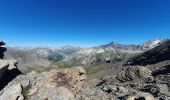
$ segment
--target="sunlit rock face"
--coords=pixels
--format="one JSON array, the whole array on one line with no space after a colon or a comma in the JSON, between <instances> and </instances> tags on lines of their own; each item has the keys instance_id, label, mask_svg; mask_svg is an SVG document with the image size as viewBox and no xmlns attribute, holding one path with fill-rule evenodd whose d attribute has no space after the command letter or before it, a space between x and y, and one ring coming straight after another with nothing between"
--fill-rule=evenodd
<instances>
[{"instance_id":1,"label":"sunlit rock face","mask_svg":"<svg viewBox=\"0 0 170 100\"><path fill-rule=\"evenodd\" d=\"M76 67L74 68L61 69L54 71L48 72L48 74L47 74L39 80L36 83L29 91L29 95L31 100L38 100L36 99L43 100L47 99L50 100L74 100L75 95L79 92L84 84L86 77L87 79L86 72L82 67Z\"/></svg>"}]
</instances>

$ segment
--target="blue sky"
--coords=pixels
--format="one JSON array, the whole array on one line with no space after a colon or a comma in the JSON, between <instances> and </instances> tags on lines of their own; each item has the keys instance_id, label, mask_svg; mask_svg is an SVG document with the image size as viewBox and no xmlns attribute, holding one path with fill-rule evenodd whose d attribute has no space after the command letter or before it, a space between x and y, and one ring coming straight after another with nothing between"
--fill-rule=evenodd
<instances>
[{"instance_id":1,"label":"blue sky","mask_svg":"<svg viewBox=\"0 0 170 100\"><path fill-rule=\"evenodd\" d=\"M9 45L32 46L46 45L59 46L66 44L74 44L82 46L92 46L96 45L105 44L112 41L129 44L129 43L133 43L137 44L149 40L161 37L166 38L170 38L170 0L0 0L0 38L6 41Z\"/></svg>"}]
</instances>

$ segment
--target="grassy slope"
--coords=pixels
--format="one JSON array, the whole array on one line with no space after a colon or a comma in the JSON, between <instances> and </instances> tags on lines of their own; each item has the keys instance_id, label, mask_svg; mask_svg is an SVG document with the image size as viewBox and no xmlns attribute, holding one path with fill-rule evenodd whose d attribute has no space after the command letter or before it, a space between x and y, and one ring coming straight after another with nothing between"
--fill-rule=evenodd
<instances>
[{"instance_id":1,"label":"grassy slope","mask_svg":"<svg viewBox=\"0 0 170 100\"><path fill-rule=\"evenodd\" d=\"M87 80L94 79L100 79L107 75L112 74L116 74L120 68L120 67L122 63L123 62L116 62L114 63L102 64L94 65L84 66L84 67L87 72L88 78Z\"/></svg>"}]
</instances>

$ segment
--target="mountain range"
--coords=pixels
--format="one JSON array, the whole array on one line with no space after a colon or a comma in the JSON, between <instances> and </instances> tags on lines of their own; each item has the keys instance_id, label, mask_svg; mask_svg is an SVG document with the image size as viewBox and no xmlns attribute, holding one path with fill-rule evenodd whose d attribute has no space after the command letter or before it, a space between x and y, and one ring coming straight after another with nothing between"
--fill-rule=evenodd
<instances>
[{"instance_id":1,"label":"mountain range","mask_svg":"<svg viewBox=\"0 0 170 100\"><path fill-rule=\"evenodd\" d=\"M4 57L7 59L3 59L3 54L6 49L5 47L0 47L1 51L2 59L0 59L0 100L169 100L170 98L170 41L169 39L157 39L138 45L129 45L114 43L110 43L105 45L88 48L83 48L70 46L66 46L62 48L48 48L41 47L33 48L18 48L8 47ZM18 60L19 64L16 64Z\"/></svg>"},{"instance_id":2,"label":"mountain range","mask_svg":"<svg viewBox=\"0 0 170 100\"><path fill-rule=\"evenodd\" d=\"M19 66L21 66L21 68L25 70L28 67L48 67L53 65L64 66L70 66L89 65L94 65L102 63L111 63L117 61L121 61L126 60L130 58L139 53L144 52L153 48L163 43L164 42L169 40L170 39L159 38L157 39L146 42L142 44L134 45L136 44L122 44L114 42L109 43L104 45L97 46L89 48L82 48L78 46L70 45L64 46L59 48L45 47L34 47L30 48L26 47L12 47L8 46L7 49L6 55L5 57L6 59L13 58L19 61Z\"/></svg>"}]
</instances>

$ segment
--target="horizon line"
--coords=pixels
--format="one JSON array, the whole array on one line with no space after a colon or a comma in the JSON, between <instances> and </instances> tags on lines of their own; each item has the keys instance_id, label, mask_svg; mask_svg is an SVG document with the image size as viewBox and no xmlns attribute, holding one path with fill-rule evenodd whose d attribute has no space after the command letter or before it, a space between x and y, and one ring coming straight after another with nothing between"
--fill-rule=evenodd
<instances>
[{"instance_id":1,"label":"horizon line","mask_svg":"<svg viewBox=\"0 0 170 100\"><path fill-rule=\"evenodd\" d=\"M31 44L25 45L27 44L12 44L9 42L7 42L3 41L6 43L6 47L15 47L30 48L34 48L38 47L36 48L40 47L45 48L45 47L56 48L60 48L66 46L71 46L83 48L88 48L95 47L103 45L106 45L114 42L115 43L121 44L124 45L140 45L145 43L151 41L159 39L170 39L168 38L163 38L159 37L161 38L157 38L145 41L138 43L124 43L117 41L113 41L102 44L97 44L87 45L83 45L75 43L70 43L62 44L56 45L58 44L52 44L48 43L50 44L38 45L32 45L31 47Z\"/></svg>"}]
</instances>

